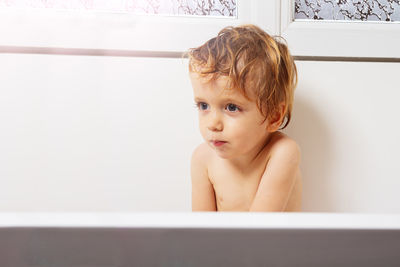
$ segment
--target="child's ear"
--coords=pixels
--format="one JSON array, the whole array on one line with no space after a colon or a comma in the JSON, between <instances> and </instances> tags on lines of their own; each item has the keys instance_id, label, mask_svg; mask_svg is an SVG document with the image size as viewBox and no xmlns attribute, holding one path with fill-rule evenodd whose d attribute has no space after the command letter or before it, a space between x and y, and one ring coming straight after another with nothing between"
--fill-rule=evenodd
<instances>
[{"instance_id":1,"label":"child's ear","mask_svg":"<svg viewBox=\"0 0 400 267\"><path fill-rule=\"evenodd\" d=\"M285 105L283 102L279 104L279 108L278 109L273 116L270 117L269 122L267 126L267 131L272 132L270 133L277 131L281 125L284 118L285 106Z\"/></svg>"}]
</instances>

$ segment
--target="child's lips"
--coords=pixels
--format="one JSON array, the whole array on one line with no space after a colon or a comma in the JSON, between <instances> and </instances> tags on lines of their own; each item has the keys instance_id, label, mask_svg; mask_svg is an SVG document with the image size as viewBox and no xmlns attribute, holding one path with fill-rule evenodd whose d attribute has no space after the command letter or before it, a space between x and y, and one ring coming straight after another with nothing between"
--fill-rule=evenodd
<instances>
[{"instance_id":1,"label":"child's lips","mask_svg":"<svg viewBox=\"0 0 400 267\"><path fill-rule=\"evenodd\" d=\"M212 142L214 146L218 147L223 145L228 142L224 141L218 140L213 140L210 142Z\"/></svg>"}]
</instances>

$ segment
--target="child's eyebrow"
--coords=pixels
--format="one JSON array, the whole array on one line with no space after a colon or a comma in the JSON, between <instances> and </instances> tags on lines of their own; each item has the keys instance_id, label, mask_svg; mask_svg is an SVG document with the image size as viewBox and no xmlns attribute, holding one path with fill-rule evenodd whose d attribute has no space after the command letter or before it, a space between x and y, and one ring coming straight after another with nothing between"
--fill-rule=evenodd
<instances>
[{"instance_id":1,"label":"child's eyebrow","mask_svg":"<svg viewBox=\"0 0 400 267\"><path fill-rule=\"evenodd\" d=\"M246 103L243 101L230 97L226 97L226 98L221 99L221 102L226 103L235 103L241 106L244 106ZM196 102L207 102L204 99L197 97L193 100Z\"/></svg>"},{"instance_id":2,"label":"child's eyebrow","mask_svg":"<svg viewBox=\"0 0 400 267\"><path fill-rule=\"evenodd\" d=\"M203 102L205 101L201 98L197 97L193 100L196 102Z\"/></svg>"},{"instance_id":3,"label":"child's eyebrow","mask_svg":"<svg viewBox=\"0 0 400 267\"><path fill-rule=\"evenodd\" d=\"M223 101L226 102L231 102L236 103L243 106L244 104L245 106L245 102L241 100L229 97L228 98L224 98Z\"/></svg>"}]
</instances>

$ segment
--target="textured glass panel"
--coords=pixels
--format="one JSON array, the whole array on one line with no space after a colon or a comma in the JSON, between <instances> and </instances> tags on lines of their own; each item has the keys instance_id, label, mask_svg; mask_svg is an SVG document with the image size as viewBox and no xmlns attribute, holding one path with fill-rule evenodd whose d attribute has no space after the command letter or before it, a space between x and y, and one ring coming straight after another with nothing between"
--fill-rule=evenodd
<instances>
[{"instance_id":1,"label":"textured glass panel","mask_svg":"<svg viewBox=\"0 0 400 267\"><path fill-rule=\"evenodd\" d=\"M87 10L130 13L137 14L170 15L174 16L185 15L203 16L236 17L237 15L236 0L0 0L0 7L15 8L37 8L77 10Z\"/></svg>"},{"instance_id":2,"label":"textured glass panel","mask_svg":"<svg viewBox=\"0 0 400 267\"><path fill-rule=\"evenodd\" d=\"M386 22L400 21L400 0L295 0L295 19L328 20L341 20L364 21L388 21Z\"/></svg>"}]
</instances>

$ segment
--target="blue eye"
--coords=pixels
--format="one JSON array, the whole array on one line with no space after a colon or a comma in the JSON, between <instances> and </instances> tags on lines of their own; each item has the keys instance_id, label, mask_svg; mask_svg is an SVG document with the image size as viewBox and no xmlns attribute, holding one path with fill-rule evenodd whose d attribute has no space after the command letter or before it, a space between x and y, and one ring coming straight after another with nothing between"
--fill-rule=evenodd
<instances>
[{"instance_id":1,"label":"blue eye","mask_svg":"<svg viewBox=\"0 0 400 267\"><path fill-rule=\"evenodd\" d=\"M235 112L240 111L239 107L234 104L228 104L226 108L229 112Z\"/></svg>"},{"instance_id":2,"label":"blue eye","mask_svg":"<svg viewBox=\"0 0 400 267\"><path fill-rule=\"evenodd\" d=\"M207 110L208 108L208 104L203 102L198 102L200 103L197 103L198 108L201 110Z\"/></svg>"}]
</instances>

